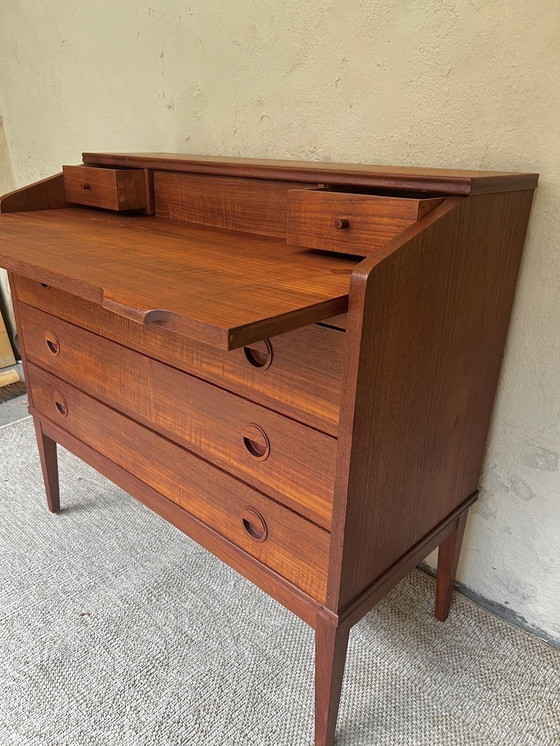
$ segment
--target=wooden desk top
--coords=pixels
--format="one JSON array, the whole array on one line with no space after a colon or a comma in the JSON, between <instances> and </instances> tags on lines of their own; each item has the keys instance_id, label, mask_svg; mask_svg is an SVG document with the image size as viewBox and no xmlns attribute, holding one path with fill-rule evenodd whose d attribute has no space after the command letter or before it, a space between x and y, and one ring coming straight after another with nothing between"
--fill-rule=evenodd
<instances>
[{"instance_id":1,"label":"wooden desk top","mask_svg":"<svg viewBox=\"0 0 560 746\"><path fill-rule=\"evenodd\" d=\"M76 294L143 324L156 324L224 349L232 349L346 312L351 274L359 259L340 255L331 255L288 245L282 240L191 224L150 216L120 216L82 208L68 208L30 212L1 214L0 219L0 264L14 272Z\"/></svg>"}]
</instances>

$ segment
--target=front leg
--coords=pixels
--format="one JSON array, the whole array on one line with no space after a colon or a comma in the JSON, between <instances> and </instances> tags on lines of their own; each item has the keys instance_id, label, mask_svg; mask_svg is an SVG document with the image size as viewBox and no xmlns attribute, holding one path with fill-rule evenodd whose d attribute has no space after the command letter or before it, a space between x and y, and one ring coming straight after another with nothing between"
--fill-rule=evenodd
<instances>
[{"instance_id":1,"label":"front leg","mask_svg":"<svg viewBox=\"0 0 560 746\"><path fill-rule=\"evenodd\" d=\"M58 512L60 508L59 479L57 451L57 443L49 437L44 434L40 420L34 416L34 422L43 476L47 499L48 509L54 513Z\"/></svg>"},{"instance_id":2,"label":"front leg","mask_svg":"<svg viewBox=\"0 0 560 746\"><path fill-rule=\"evenodd\" d=\"M345 624L339 626L330 619L319 617L316 630L316 659L315 663L316 673L315 708L315 746L334 746L336 725L347 651L350 626Z\"/></svg>"}]
</instances>

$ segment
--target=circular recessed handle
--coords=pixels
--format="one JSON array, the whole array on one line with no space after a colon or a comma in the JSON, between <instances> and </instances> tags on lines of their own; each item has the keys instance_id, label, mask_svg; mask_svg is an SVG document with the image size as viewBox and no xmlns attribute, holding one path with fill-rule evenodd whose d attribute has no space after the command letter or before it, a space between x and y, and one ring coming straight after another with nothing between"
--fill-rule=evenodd
<instances>
[{"instance_id":1,"label":"circular recessed handle","mask_svg":"<svg viewBox=\"0 0 560 746\"><path fill-rule=\"evenodd\" d=\"M82 190L91 190L91 184L87 183L81 183L80 186Z\"/></svg>"},{"instance_id":2,"label":"circular recessed handle","mask_svg":"<svg viewBox=\"0 0 560 746\"><path fill-rule=\"evenodd\" d=\"M46 283L40 282L42 283L39 283L41 287L45 289L49 289L51 286Z\"/></svg>"},{"instance_id":3,"label":"circular recessed handle","mask_svg":"<svg viewBox=\"0 0 560 746\"><path fill-rule=\"evenodd\" d=\"M267 339L242 348L246 359L252 366L261 370L265 370L272 364L273 353L272 346L269 340Z\"/></svg>"},{"instance_id":4,"label":"circular recessed handle","mask_svg":"<svg viewBox=\"0 0 560 746\"><path fill-rule=\"evenodd\" d=\"M53 400L57 413L62 417L66 417L68 413L68 406L65 398L60 392L56 391L53 394Z\"/></svg>"},{"instance_id":5,"label":"circular recessed handle","mask_svg":"<svg viewBox=\"0 0 560 746\"><path fill-rule=\"evenodd\" d=\"M339 218L334 221L334 227L338 230L342 230L347 229L350 227L350 223L349 219L345 218Z\"/></svg>"},{"instance_id":6,"label":"circular recessed handle","mask_svg":"<svg viewBox=\"0 0 560 746\"><path fill-rule=\"evenodd\" d=\"M261 514L252 508L245 508L241 514L242 523L245 531L254 541L261 543L267 539L268 535L268 528L265 520Z\"/></svg>"},{"instance_id":7,"label":"circular recessed handle","mask_svg":"<svg viewBox=\"0 0 560 746\"><path fill-rule=\"evenodd\" d=\"M59 340L55 332L51 330L47 330L44 335L45 343L50 353L55 356L58 356L60 352L60 345Z\"/></svg>"},{"instance_id":8,"label":"circular recessed handle","mask_svg":"<svg viewBox=\"0 0 560 746\"><path fill-rule=\"evenodd\" d=\"M244 446L248 453L254 458L262 461L269 457L270 451L270 443L268 437L263 429L257 425L250 423L242 430L242 437Z\"/></svg>"}]
</instances>

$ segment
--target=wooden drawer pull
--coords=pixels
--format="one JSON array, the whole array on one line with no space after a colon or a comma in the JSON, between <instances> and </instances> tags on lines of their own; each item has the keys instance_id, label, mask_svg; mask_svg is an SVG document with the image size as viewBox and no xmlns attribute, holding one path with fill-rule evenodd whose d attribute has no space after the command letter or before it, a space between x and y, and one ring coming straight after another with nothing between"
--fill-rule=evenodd
<instances>
[{"instance_id":1,"label":"wooden drawer pull","mask_svg":"<svg viewBox=\"0 0 560 746\"><path fill-rule=\"evenodd\" d=\"M272 363L273 353L272 346L269 340L267 339L243 348L244 355L248 362L254 367L265 371Z\"/></svg>"},{"instance_id":2,"label":"wooden drawer pull","mask_svg":"<svg viewBox=\"0 0 560 746\"><path fill-rule=\"evenodd\" d=\"M334 227L338 230L348 229L350 227L350 223L349 219L345 218L339 218L334 221Z\"/></svg>"},{"instance_id":3,"label":"wooden drawer pull","mask_svg":"<svg viewBox=\"0 0 560 746\"><path fill-rule=\"evenodd\" d=\"M53 395L53 401L57 412L61 417L66 417L68 413L68 406L65 398L59 391L55 391Z\"/></svg>"},{"instance_id":4,"label":"wooden drawer pull","mask_svg":"<svg viewBox=\"0 0 560 746\"><path fill-rule=\"evenodd\" d=\"M241 512L242 523L245 531L252 539L260 543L264 542L268 536L268 527L262 515L252 508L246 508Z\"/></svg>"},{"instance_id":5,"label":"wooden drawer pull","mask_svg":"<svg viewBox=\"0 0 560 746\"><path fill-rule=\"evenodd\" d=\"M245 448L251 456L258 460L265 460L270 455L270 443L268 437L262 428L254 424L248 424L243 430L242 434L243 442Z\"/></svg>"},{"instance_id":6,"label":"wooden drawer pull","mask_svg":"<svg viewBox=\"0 0 560 746\"><path fill-rule=\"evenodd\" d=\"M91 184L87 183L81 183L80 186L82 190L91 190Z\"/></svg>"},{"instance_id":7,"label":"wooden drawer pull","mask_svg":"<svg viewBox=\"0 0 560 746\"><path fill-rule=\"evenodd\" d=\"M55 356L58 356L60 352L60 344L57 335L51 330L47 330L44 335L45 343L50 353Z\"/></svg>"}]
</instances>

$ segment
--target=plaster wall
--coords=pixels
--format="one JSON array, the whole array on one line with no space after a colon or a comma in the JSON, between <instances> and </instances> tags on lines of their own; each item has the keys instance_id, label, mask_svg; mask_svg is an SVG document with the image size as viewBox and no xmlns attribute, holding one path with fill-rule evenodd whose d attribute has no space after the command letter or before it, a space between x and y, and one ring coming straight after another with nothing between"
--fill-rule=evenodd
<instances>
[{"instance_id":1,"label":"plaster wall","mask_svg":"<svg viewBox=\"0 0 560 746\"><path fill-rule=\"evenodd\" d=\"M4 0L0 5L0 93L15 182L18 186L56 172L62 163L79 162L82 150L167 151L377 163L539 171L542 177L535 202L482 483L482 497L470 520L459 576L470 588L511 609L552 636L560 639L560 309L560 137L560 6L556 0L479 0L339 2L332 0L237 0L233 3L173 0L142 1Z\"/></svg>"},{"instance_id":2,"label":"plaster wall","mask_svg":"<svg viewBox=\"0 0 560 746\"><path fill-rule=\"evenodd\" d=\"M3 119L0 114L0 194L7 192L13 188L13 177L10 156L5 136ZM6 270L0 269L0 313L8 330L10 336L13 339L15 332L15 321L10 300L10 292Z\"/></svg>"}]
</instances>

